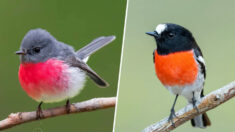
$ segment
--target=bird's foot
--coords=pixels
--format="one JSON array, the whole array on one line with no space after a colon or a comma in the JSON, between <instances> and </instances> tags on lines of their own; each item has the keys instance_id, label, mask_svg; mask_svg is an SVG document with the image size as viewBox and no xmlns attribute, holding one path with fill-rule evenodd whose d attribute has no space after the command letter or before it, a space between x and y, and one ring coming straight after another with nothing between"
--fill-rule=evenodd
<instances>
[{"instance_id":1,"label":"bird's foot","mask_svg":"<svg viewBox=\"0 0 235 132\"><path fill-rule=\"evenodd\" d=\"M36 118L37 120L42 118L43 117L42 108L41 110L42 101L38 106L36 113Z\"/></svg>"},{"instance_id":2,"label":"bird's foot","mask_svg":"<svg viewBox=\"0 0 235 132\"><path fill-rule=\"evenodd\" d=\"M70 113L71 110L70 107L71 104L69 100L67 100L66 103L66 112L69 113Z\"/></svg>"},{"instance_id":3,"label":"bird's foot","mask_svg":"<svg viewBox=\"0 0 235 132\"><path fill-rule=\"evenodd\" d=\"M175 124L173 119L175 118L173 117L177 117L175 113L175 110L173 109L171 109L171 111L170 115L168 119L168 122L171 122L173 127L175 127Z\"/></svg>"},{"instance_id":4,"label":"bird's foot","mask_svg":"<svg viewBox=\"0 0 235 132\"><path fill-rule=\"evenodd\" d=\"M196 107L196 103L197 101L193 98L192 100L193 108L195 108L198 113L200 112L197 106Z\"/></svg>"}]
</instances>

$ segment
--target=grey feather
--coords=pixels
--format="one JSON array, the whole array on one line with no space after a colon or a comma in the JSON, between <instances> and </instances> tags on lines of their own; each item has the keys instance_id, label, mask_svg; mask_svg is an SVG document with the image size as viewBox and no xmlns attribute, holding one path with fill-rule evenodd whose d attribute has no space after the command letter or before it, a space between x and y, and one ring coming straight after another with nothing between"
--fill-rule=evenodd
<instances>
[{"instance_id":1,"label":"grey feather","mask_svg":"<svg viewBox=\"0 0 235 132\"><path fill-rule=\"evenodd\" d=\"M67 58L66 61L69 64L74 67L77 67L83 70L97 85L101 87L107 87L110 85L104 80L94 71L84 62L78 58L73 57L75 56L71 56Z\"/></svg>"},{"instance_id":2,"label":"grey feather","mask_svg":"<svg viewBox=\"0 0 235 132\"><path fill-rule=\"evenodd\" d=\"M98 38L94 40L89 44L84 47L77 52L74 51L73 47L59 41L48 32L45 30L39 28L39 29L30 30L25 36L22 41L20 49L21 52L25 52L25 54L20 56L21 62L27 63L26 62L34 63L43 62L44 62L48 60L49 59L54 58L65 61L70 65L76 67L80 68L82 70L97 84L102 87L106 87L109 85L103 79L86 64L83 60L93 53L111 42L115 39L115 36L101 37ZM39 48L38 52L34 51L35 48Z\"/></svg>"},{"instance_id":3,"label":"grey feather","mask_svg":"<svg viewBox=\"0 0 235 132\"><path fill-rule=\"evenodd\" d=\"M101 48L107 45L113 41L116 37L114 36L109 36L105 37L103 36L95 39L87 45L76 52L77 56L82 60L89 56Z\"/></svg>"},{"instance_id":4,"label":"grey feather","mask_svg":"<svg viewBox=\"0 0 235 132\"><path fill-rule=\"evenodd\" d=\"M202 115L199 115L197 116L192 119L194 122L195 126L193 127L205 128L204 123L203 125L203 120Z\"/></svg>"}]
</instances>

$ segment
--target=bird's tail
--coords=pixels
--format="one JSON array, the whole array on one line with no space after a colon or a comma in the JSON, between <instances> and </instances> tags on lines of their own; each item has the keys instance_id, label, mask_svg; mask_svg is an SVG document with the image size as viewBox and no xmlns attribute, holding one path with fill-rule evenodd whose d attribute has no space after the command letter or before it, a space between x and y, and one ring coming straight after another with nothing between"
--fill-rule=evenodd
<instances>
[{"instance_id":1,"label":"bird's tail","mask_svg":"<svg viewBox=\"0 0 235 132\"><path fill-rule=\"evenodd\" d=\"M210 119L209 118L206 113L204 113L202 114L197 116L192 119L191 118L191 123L193 127L206 128L206 127L211 125ZM203 90L202 90L201 94L201 98L204 97Z\"/></svg>"},{"instance_id":2,"label":"bird's tail","mask_svg":"<svg viewBox=\"0 0 235 132\"><path fill-rule=\"evenodd\" d=\"M204 113L200 115L195 117L196 118L191 119L191 123L193 127L206 128L206 127L211 125L210 119L208 117L206 113Z\"/></svg>"},{"instance_id":3,"label":"bird's tail","mask_svg":"<svg viewBox=\"0 0 235 132\"><path fill-rule=\"evenodd\" d=\"M95 39L87 45L76 52L77 56L82 60L85 62L87 61L89 56L98 50L112 42L116 37L114 36L106 36L108 37L103 36Z\"/></svg>"}]
</instances>

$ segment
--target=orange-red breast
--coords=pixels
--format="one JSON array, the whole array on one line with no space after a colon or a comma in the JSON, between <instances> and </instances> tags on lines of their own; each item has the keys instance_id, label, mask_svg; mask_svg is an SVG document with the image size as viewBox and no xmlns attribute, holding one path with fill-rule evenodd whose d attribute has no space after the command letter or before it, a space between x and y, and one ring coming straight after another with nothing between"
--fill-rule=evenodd
<instances>
[{"instance_id":1,"label":"orange-red breast","mask_svg":"<svg viewBox=\"0 0 235 132\"><path fill-rule=\"evenodd\" d=\"M191 32L185 28L179 25L168 23L164 24L159 24L156 28L154 32L147 32L147 34L153 36L155 39L158 47L154 50L153 55L155 66L156 75L161 82L172 94L176 95L173 106L172 106L170 115L168 121L171 121L174 126L173 118L175 115L176 117L174 107L179 94L180 95L184 96L188 101L190 103L198 110L196 106L196 102L201 100L204 95L203 94L204 81L206 76L205 63L202 53L193 36ZM205 112L204 114L198 116L191 120L192 125L195 127L204 128L211 124L208 117Z\"/></svg>"}]
</instances>

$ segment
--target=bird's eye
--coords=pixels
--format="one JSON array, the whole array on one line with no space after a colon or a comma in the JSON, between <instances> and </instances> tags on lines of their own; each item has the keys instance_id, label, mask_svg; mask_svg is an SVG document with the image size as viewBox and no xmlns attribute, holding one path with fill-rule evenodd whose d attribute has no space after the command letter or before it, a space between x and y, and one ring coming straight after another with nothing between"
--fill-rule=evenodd
<instances>
[{"instance_id":1,"label":"bird's eye","mask_svg":"<svg viewBox=\"0 0 235 132\"><path fill-rule=\"evenodd\" d=\"M175 34L170 32L169 34L168 32L168 36L171 38L172 38L176 35Z\"/></svg>"},{"instance_id":2,"label":"bird's eye","mask_svg":"<svg viewBox=\"0 0 235 132\"><path fill-rule=\"evenodd\" d=\"M36 47L33 49L35 53L39 53L40 51L40 47Z\"/></svg>"}]
</instances>

